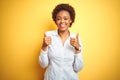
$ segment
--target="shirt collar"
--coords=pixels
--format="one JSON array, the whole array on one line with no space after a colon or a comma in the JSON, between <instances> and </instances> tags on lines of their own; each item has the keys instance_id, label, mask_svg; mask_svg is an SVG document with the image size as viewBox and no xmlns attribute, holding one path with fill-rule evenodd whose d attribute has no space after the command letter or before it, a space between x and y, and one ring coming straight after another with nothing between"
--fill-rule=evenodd
<instances>
[{"instance_id":1,"label":"shirt collar","mask_svg":"<svg viewBox=\"0 0 120 80\"><path fill-rule=\"evenodd\" d=\"M58 33L58 29L54 31L56 32L52 33L54 34L52 35L59 36ZM69 29L70 37L73 37L73 35L71 31Z\"/></svg>"}]
</instances>

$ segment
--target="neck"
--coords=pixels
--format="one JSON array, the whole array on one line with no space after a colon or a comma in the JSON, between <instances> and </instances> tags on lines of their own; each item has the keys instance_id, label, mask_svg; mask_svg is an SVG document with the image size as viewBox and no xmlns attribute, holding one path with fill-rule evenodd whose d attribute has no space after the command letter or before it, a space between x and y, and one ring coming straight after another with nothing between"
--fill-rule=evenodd
<instances>
[{"instance_id":1,"label":"neck","mask_svg":"<svg viewBox=\"0 0 120 80\"><path fill-rule=\"evenodd\" d=\"M62 38L70 36L69 35L69 30L65 31L59 31L58 29L58 35Z\"/></svg>"}]
</instances>

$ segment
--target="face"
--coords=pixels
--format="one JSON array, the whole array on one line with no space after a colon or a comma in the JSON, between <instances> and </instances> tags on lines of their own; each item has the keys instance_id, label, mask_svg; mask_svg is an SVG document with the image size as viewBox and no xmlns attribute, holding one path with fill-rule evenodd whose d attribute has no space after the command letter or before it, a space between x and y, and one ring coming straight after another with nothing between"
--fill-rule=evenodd
<instances>
[{"instance_id":1,"label":"face","mask_svg":"<svg viewBox=\"0 0 120 80\"><path fill-rule=\"evenodd\" d=\"M68 11L63 10L59 12L58 12L56 16L56 25L58 26L58 30L61 31L67 31L70 25L70 24L72 21L70 17L70 15Z\"/></svg>"}]
</instances>

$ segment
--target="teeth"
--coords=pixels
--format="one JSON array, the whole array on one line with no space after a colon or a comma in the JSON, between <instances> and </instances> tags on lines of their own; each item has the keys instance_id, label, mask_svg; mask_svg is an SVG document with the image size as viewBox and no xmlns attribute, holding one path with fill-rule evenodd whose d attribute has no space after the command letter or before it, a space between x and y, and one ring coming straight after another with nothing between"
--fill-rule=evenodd
<instances>
[{"instance_id":1,"label":"teeth","mask_svg":"<svg viewBox=\"0 0 120 80\"><path fill-rule=\"evenodd\" d=\"M64 24L59 25L62 27L63 27L67 26Z\"/></svg>"}]
</instances>

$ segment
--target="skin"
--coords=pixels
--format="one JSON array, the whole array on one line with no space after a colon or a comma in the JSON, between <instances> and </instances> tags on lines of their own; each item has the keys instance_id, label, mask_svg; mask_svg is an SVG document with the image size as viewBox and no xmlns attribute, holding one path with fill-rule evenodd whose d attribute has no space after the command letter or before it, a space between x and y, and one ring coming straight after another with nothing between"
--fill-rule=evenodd
<instances>
[{"instance_id":1,"label":"skin","mask_svg":"<svg viewBox=\"0 0 120 80\"><path fill-rule=\"evenodd\" d=\"M61 39L62 43L63 47L66 40L69 36L70 34L68 28L70 27L70 23L72 22L70 15L68 11L62 10L63 11L59 11L56 16L56 21L55 22L58 28L58 33ZM70 43L75 49L76 53L79 53L81 51L79 50L78 49L80 45L79 44L78 35L77 33L76 38L72 38L70 39ZM46 36L44 33L43 43L42 48L42 50L46 51L46 50L48 46L49 45L53 42L50 41L52 41L50 36Z\"/></svg>"}]
</instances>

